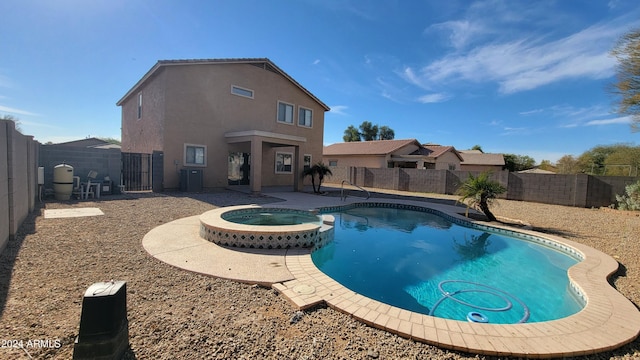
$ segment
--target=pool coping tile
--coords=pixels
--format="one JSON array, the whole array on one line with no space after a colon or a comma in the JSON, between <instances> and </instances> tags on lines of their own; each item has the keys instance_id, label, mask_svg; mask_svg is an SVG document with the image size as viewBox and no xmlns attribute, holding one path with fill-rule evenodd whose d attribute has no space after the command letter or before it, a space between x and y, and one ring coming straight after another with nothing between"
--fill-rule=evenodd
<instances>
[{"instance_id":1,"label":"pool coping tile","mask_svg":"<svg viewBox=\"0 0 640 360\"><path fill-rule=\"evenodd\" d=\"M150 255L172 265L189 271L237 281L271 286L299 309L306 309L322 304L349 315L370 326L421 342L449 349L485 355L542 358L579 356L614 349L635 340L640 333L640 311L627 299L610 285L606 279L618 269L618 262L610 256L584 245L552 235L477 222L483 226L531 235L570 250L576 256L581 257L582 261L570 268L568 272L571 283L585 298L585 306L580 312L562 319L545 322L518 324L479 324L434 317L405 310L371 299L346 288L316 268L311 258L311 250L300 248L272 251L238 251L220 246L200 238L198 228L198 216L176 220L153 229L143 238L142 245ZM408 200L379 199L340 201L336 198L321 197L299 193L270 194L286 201L268 206L307 209L366 202L398 204L399 203L433 209L456 221L471 222L456 213L461 210L451 205ZM315 290L308 294L299 294L293 287L304 285ZM206 257L215 258L216 267L201 260ZM189 266L185 266L185 259L192 260Z\"/></svg>"}]
</instances>

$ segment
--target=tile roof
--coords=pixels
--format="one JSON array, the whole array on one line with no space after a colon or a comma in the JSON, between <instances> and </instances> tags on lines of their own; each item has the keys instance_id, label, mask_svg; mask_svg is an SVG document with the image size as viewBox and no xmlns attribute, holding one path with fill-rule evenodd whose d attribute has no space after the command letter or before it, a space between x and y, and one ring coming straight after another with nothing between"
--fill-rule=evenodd
<instances>
[{"instance_id":1,"label":"tile roof","mask_svg":"<svg viewBox=\"0 0 640 360\"><path fill-rule=\"evenodd\" d=\"M133 87L115 104L119 106L130 96L137 91L140 86L155 73L164 67L169 66L200 65L237 63L244 64L252 64L281 75L290 81L318 103L328 112L330 108L304 87L289 75L267 58L217 58L215 59L191 59L169 60L159 60Z\"/></svg>"},{"instance_id":2,"label":"tile roof","mask_svg":"<svg viewBox=\"0 0 640 360\"><path fill-rule=\"evenodd\" d=\"M487 165L504 166L505 164L504 158L503 154L485 153L478 153L464 152L464 151L459 154L462 156L463 160L461 164L466 165Z\"/></svg>"},{"instance_id":3,"label":"tile roof","mask_svg":"<svg viewBox=\"0 0 640 360\"><path fill-rule=\"evenodd\" d=\"M367 141L351 142L337 143L324 147L323 151L323 155L327 156L334 155L385 155L390 154L408 145L412 144L420 147L420 143L415 139L406 139L402 140L385 140Z\"/></svg>"},{"instance_id":4,"label":"tile roof","mask_svg":"<svg viewBox=\"0 0 640 360\"><path fill-rule=\"evenodd\" d=\"M433 158L437 158L442 155L449 151L451 151L457 156L460 158L460 156L453 146L446 146L427 144L423 144L422 147L429 151L428 156Z\"/></svg>"}]
</instances>

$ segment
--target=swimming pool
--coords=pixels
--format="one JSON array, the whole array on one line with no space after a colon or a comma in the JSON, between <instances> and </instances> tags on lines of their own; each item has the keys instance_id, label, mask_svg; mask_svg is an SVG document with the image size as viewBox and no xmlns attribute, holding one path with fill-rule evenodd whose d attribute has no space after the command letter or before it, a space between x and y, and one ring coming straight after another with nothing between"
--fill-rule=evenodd
<instances>
[{"instance_id":1,"label":"swimming pool","mask_svg":"<svg viewBox=\"0 0 640 360\"><path fill-rule=\"evenodd\" d=\"M579 258L515 234L465 226L436 214L415 209L391 207L383 208L367 205L338 211L331 209L322 210L335 216L334 241L312 252L312 261L323 272L353 291L384 303L419 313L456 320L497 323L539 322L562 318L576 313L584 307L584 302L569 284L567 269L579 262Z\"/></svg>"}]
</instances>

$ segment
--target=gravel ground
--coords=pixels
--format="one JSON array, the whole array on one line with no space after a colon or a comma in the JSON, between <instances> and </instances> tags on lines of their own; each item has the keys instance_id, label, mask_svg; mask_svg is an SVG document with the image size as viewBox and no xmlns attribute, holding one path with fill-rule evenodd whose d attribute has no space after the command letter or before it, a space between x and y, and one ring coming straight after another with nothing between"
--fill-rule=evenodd
<instances>
[{"instance_id":1,"label":"gravel ground","mask_svg":"<svg viewBox=\"0 0 640 360\"><path fill-rule=\"evenodd\" d=\"M177 193L157 194L133 194L105 197L97 201L69 202L48 201L42 208L99 207L106 215L94 217L55 219L44 219L39 209L30 216L0 257L0 346L0 359L70 359L78 330L83 292L93 283L111 279L127 281L130 346L125 359L466 359L491 358L444 350L409 340L366 326L344 314L322 307L306 311L292 323L296 310L289 302L270 289L203 276L174 268L149 256L141 246L142 237L154 227L180 218L199 214L215 207L239 204L273 202L273 198L263 197L257 198L233 192L223 192L186 196ZM494 209L497 215L529 222L536 230L555 234L589 245L615 257L623 266L613 281L616 288L638 306L640 299L640 215L604 209L587 209L501 200ZM586 357L590 359L625 359L640 358L640 339L615 351ZM49 347L7 348L9 340L22 341L25 347L29 341L49 340Z\"/></svg>"}]
</instances>

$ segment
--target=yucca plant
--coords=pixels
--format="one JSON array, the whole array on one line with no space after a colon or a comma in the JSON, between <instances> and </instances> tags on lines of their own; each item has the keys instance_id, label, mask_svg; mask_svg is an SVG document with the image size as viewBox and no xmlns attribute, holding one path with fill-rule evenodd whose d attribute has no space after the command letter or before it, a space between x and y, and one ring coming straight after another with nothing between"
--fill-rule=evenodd
<instances>
[{"instance_id":1,"label":"yucca plant","mask_svg":"<svg viewBox=\"0 0 640 360\"><path fill-rule=\"evenodd\" d=\"M506 188L496 181L490 179L491 172L484 172L475 177L470 172L469 176L457 191L457 195L461 196L459 201L465 203L470 207L478 207L485 214L489 221L495 221L497 220L489 208L491 204L498 196L506 191Z\"/></svg>"}]
</instances>

